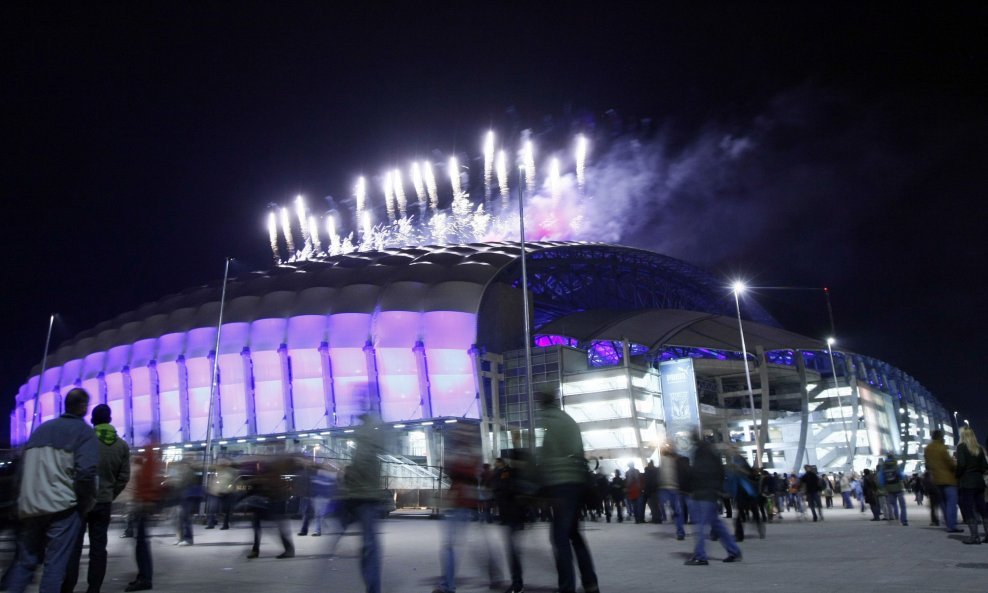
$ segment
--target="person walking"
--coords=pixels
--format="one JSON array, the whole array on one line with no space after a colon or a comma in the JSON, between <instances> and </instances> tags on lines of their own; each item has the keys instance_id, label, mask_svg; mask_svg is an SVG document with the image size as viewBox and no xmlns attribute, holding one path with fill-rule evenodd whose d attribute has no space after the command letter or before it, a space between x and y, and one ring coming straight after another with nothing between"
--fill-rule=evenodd
<instances>
[{"instance_id":1,"label":"person walking","mask_svg":"<svg viewBox=\"0 0 988 593\"><path fill-rule=\"evenodd\" d=\"M153 575L153 564L148 531L150 520L160 508L163 496L162 480L163 476L162 464L157 451L157 436L152 434L150 442L144 446L144 450L139 460L138 470L134 480L135 484L133 497L132 514L135 536L135 556L138 572L136 578L126 586L125 592L139 591L152 589Z\"/></svg>"},{"instance_id":2,"label":"person walking","mask_svg":"<svg viewBox=\"0 0 988 593\"><path fill-rule=\"evenodd\" d=\"M653 460L650 459L644 471L644 491L645 501L650 513L650 521L653 523L661 523L662 519L662 515L660 508L658 493L658 469Z\"/></svg>"},{"instance_id":3,"label":"person walking","mask_svg":"<svg viewBox=\"0 0 988 593\"><path fill-rule=\"evenodd\" d=\"M584 593L599 593L598 581L590 551L578 527L578 516L583 503L583 492L586 486L588 469L584 455L582 436L576 422L560 408L555 393L548 391L539 393L540 419L545 432L539 458L539 470L545 495L549 500L552 512L551 538L558 578L559 593L575 593L576 585L573 564L574 554L579 569Z\"/></svg>"},{"instance_id":4,"label":"person walking","mask_svg":"<svg viewBox=\"0 0 988 593\"><path fill-rule=\"evenodd\" d=\"M922 475L920 480L926 494L926 499L930 508L931 521L929 526L939 526L940 523L937 510L941 507L940 492L933 482L930 472L927 469Z\"/></svg>"},{"instance_id":5,"label":"person walking","mask_svg":"<svg viewBox=\"0 0 988 593\"><path fill-rule=\"evenodd\" d=\"M259 557L262 526L263 520L269 519L275 522L284 551L275 557L279 559L292 558L296 555L291 533L291 526L286 510L287 503L291 494L289 485L281 476L292 474L295 468L295 459L282 455L264 463L251 497L256 502L253 506L252 524L253 536L253 545L246 557L252 559Z\"/></svg>"},{"instance_id":6,"label":"person walking","mask_svg":"<svg viewBox=\"0 0 988 593\"><path fill-rule=\"evenodd\" d=\"M823 484L818 474L815 466L808 464L804 466L805 473L799 479L805 491L808 506L810 507L813 522L823 521L823 510L821 502L821 492L823 488Z\"/></svg>"},{"instance_id":7,"label":"person walking","mask_svg":"<svg viewBox=\"0 0 988 593\"><path fill-rule=\"evenodd\" d=\"M960 432L961 441L957 449L957 462L956 475L958 479L959 503L969 528L969 537L964 540L964 544L973 544L988 543L988 506L985 501L985 476L988 471L988 462L985 451L978 443L974 430L967 426L963 426ZM984 526L985 533L983 541L978 535L978 518Z\"/></svg>"},{"instance_id":8,"label":"person walking","mask_svg":"<svg viewBox=\"0 0 988 593\"><path fill-rule=\"evenodd\" d=\"M931 474L933 483L940 490L941 509L945 528L948 533L961 533L964 531L957 527L957 515L958 499L957 478L955 474L956 462L947 449L944 443L944 436L942 430L934 430L931 435L932 440L925 449L924 458L927 468Z\"/></svg>"},{"instance_id":9,"label":"person walking","mask_svg":"<svg viewBox=\"0 0 988 593\"><path fill-rule=\"evenodd\" d=\"M867 468L863 470L862 486L863 494L863 501L867 502L873 515L872 521L880 521L880 512L878 492L879 487L877 481L871 471Z\"/></svg>"},{"instance_id":10,"label":"person walking","mask_svg":"<svg viewBox=\"0 0 988 593\"><path fill-rule=\"evenodd\" d=\"M8 580L9 592L23 593L29 583L38 564L44 562L38 593L59 593L83 525L83 518L92 508L96 501L99 458L99 443L95 432L83 419L89 404L89 394L81 388L73 388L65 396L65 413L38 426L27 442L23 454L18 504L21 526L16 561Z\"/></svg>"},{"instance_id":11,"label":"person walking","mask_svg":"<svg viewBox=\"0 0 988 593\"><path fill-rule=\"evenodd\" d=\"M719 453L714 448L712 441L713 436L709 435L701 440L695 433L693 437L695 445L689 480L693 499L694 537L694 555L684 563L691 566L709 565L709 561L705 548L705 542L708 532L720 542L729 555L722 562L738 562L742 560L742 553L731 533L717 515L716 501L720 498L725 481L725 470Z\"/></svg>"},{"instance_id":12,"label":"person walking","mask_svg":"<svg viewBox=\"0 0 988 593\"><path fill-rule=\"evenodd\" d=\"M352 438L355 442L351 465L346 469L345 487L346 505L351 516L361 524L362 532L361 569L366 593L381 593L381 553L377 528L382 506L386 494L381 484L381 463L379 455L384 453L383 441L385 432L377 415L366 413L361 416L362 424L356 428Z\"/></svg>"},{"instance_id":13,"label":"person walking","mask_svg":"<svg viewBox=\"0 0 988 593\"><path fill-rule=\"evenodd\" d=\"M878 478L880 484L886 492L886 509L887 519L891 520L896 516L904 527L908 525L907 514L907 506L905 498L904 473L895 458L894 454L890 452L880 466L880 470Z\"/></svg>"},{"instance_id":14,"label":"person walking","mask_svg":"<svg viewBox=\"0 0 988 593\"><path fill-rule=\"evenodd\" d=\"M619 469L614 469L614 475L610 481L610 499L616 514L617 520L619 523L623 522L623 515L625 503L625 481ZM608 507L607 514L607 521L610 522L611 513Z\"/></svg>"},{"instance_id":15,"label":"person walking","mask_svg":"<svg viewBox=\"0 0 988 593\"><path fill-rule=\"evenodd\" d=\"M511 580L511 584L505 593L524 593L524 588L520 549L518 539L524 527L523 509L518 497L516 473L519 469L516 465L519 461L514 461L510 466L504 458L497 458L493 469L492 490L500 521L505 528L506 532L505 542Z\"/></svg>"},{"instance_id":16,"label":"person walking","mask_svg":"<svg viewBox=\"0 0 988 593\"><path fill-rule=\"evenodd\" d=\"M689 463L686 457L678 454L672 442L667 442L663 447L661 453L661 462L659 468L659 484L660 506L668 505L675 521L676 536L677 540L685 539L685 506L683 491L687 489L687 482L689 474Z\"/></svg>"},{"instance_id":17,"label":"person walking","mask_svg":"<svg viewBox=\"0 0 988 593\"><path fill-rule=\"evenodd\" d=\"M635 466L634 461L627 464L627 470L625 474L626 493L627 499L628 511L635 524L639 524L644 522L644 499L642 474Z\"/></svg>"},{"instance_id":18,"label":"person walking","mask_svg":"<svg viewBox=\"0 0 988 593\"><path fill-rule=\"evenodd\" d=\"M130 471L129 448L125 441L117 436L115 427L111 424L111 408L105 404L99 404L92 409L91 419L99 444L98 487L94 507L84 518L84 529L80 530L76 542L76 546L61 588L62 593L72 593L78 580L79 564L85 532L87 527L90 541L87 583L87 593L99 593L105 576L107 560L107 550L108 530L111 519L111 507L114 500L123 491L130 479Z\"/></svg>"},{"instance_id":19,"label":"person walking","mask_svg":"<svg viewBox=\"0 0 988 593\"><path fill-rule=\"evenodd\" d=\"M238 474L228 459L221 459L217 462L215 474L207 486L207 505L209 509L207 516L207 524L205 529L214 529L218 523L217 515L222 515L222 524L219 529L224 530L229 529L232 511L233 495L233 490Z\"/></svg>"}]
</instances>

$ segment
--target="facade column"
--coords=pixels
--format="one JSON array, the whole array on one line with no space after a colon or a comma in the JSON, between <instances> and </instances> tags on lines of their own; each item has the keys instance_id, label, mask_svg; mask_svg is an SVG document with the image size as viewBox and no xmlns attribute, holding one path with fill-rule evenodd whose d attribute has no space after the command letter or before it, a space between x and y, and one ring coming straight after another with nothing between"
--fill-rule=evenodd
<instances>
[{"instance_id":1,"label":"facade column","mask_svg":"<svg viewBox=\"0 0 988 593\"><path fill-rule=\"evenodd\" d=\"M178 375L179 401L181 420L181 434L183 442L188 442L190 440L190 414L188 384L188 376L186 362L184 355L180 355L176 360Z\"/></svg>"},{"instance_id":2,"label":"facade column","mask_svg":"<svg viewBox=\"0 0 988 593\"><path fill-rule=\"evenodd\" d=\"M854 467L854 460L857 454L858 442L857 432L860 424L859 418L860 408L860 400L857 381L857 367L850 354L845 357L845 365L847 373L847 379L851 392L852 419L851 440L851 447L849 464L853 470Z\"/></svg>"},{"instance_id":3,"label":"facade column","mask_svg":"<svg viewBox=\"0 0 988 593\"><path fill-rule=\"evenodd\" d=\"M492 423L493 440L494 446L493 451L495 456L499 456L500 450L500 436L502 431L502 427L500 405L500 381L502 377L500 373L500 366L503 362L503 356L488 353L484 355L483 360L487 360L490 366L490 371L485 372L484 376L489 378L491 383Z\"/></svg>"},{"instance_id":4,"label":"facade column","mask_svg":"<svg viewBox=\"0 0 988 593\"><path fill-rule=\"evenodd\" d=\"M249 347L244 347L241 354L243 369L245 401L245 407L247 415L247 435L252 436L257 434L256 408L256 396L253 372L253 364Z\"/></svg>"},{"instance_id":5,"label":"facade column","mask_svg":"<svg viewBox=\"0 0 988 593\"><path fill-rule=\"evenodd\" d=\"M156 360L152 360L148 363L149 379L149 395L151 411L151 431L155 436L155 440L160 440L160 381L157 370L157 365Z\"/></svg>"},{"instance_id":6,"label":"facade column","mask_svg":"<svg viewBox=\"0 0 988 593\"><path fill-rule=\"evenodd\" d=\"M98 388L98 399L100 404L107 404L108 391L105 377L105 373L101 371L97 376ZM40 410L40 403L37 409ZM40 419L40 412L35 411L39 414Z\"/></svg>"},{"instance_id":7,"label":"facade column","mask_svg":"<svg viewBox=\"0 0 988 593\"><path fill-rule=\"evenodd\" d=\"M335 394L335 386L333 374L332 361L330 355L328 342L322 341L319 347L320 358L324 389L325 407L327 418L327 423L330 428L337 426L337 410Z\"/></svg>"},{"instance_id":8,"label":"facade column","mask_svg":"<svg viewBox=\"0 0 988 593\"><path fill-rule=\"evenodd\" d=\"M429 379L428 367L424 344L421 340L415 342L413 349L416 365L419 389L420 401L420 406L423 418L433 418L433 409L431 395L431 383ZM475 374L476 372L476 362L474 361ZM470 352L473 359L473 348Z\"/></svg>"},{"instance_id":9,"label":"facade column","mask_svg":"<svg viewBox=\"0 0 988 593\"><path fill-rule=\"evenodd\" d=\"M285 412L285 432L293 432L295 429L295 424L292 385L292 373L287 344L282 343L279 347L278 351L282 373L282 387L283 405Z\"/></svg>"},{"instance_id":10,"label":"facade column","mask_svg":"<svg viewBox=\"0 0 988 593\"><path fill-rule=\"evenodd\" d=\"M132 446L136 443L133 424L133 384L129 366L125 366L121 371L124 394L123 402L124 406L124 440Z\"/></svg>"},{"instance_id":11,"label":"facade column","mask_svg":"<svg viewBox=\"0 0 988 593\"><path fill-rule=\"evenodd\" d=\"M376 414L379 419L381 416L381 400L378 373L378 368L376 358L376 350L372 342L368 340L363 349L366 358L366 362L368 379L368 396L369 412Z\"/></svg>"},{"instance_id":12,"label":"facade column","mask_svg":"<svg viewBox=\"0 0 988 593\"><path fill-rule=\"evenodd\" d=\"M476 400L481 421L480 428L480 433L483 462L490 462L496 455L492 455L493 449L490 439L488 409L483 387L482 370L480 358L481 351L474 343L468 351L472 363L475 384Z\"/></svg>"},{"instance_id":13,"label":"facade column","mask_svg":"<svg viewBox=\"0 0 988 593\"><path fill-rule=\"evenodd\" d=\"M623 339L622 344L625 373L628 393L631 409L631 419L637 446L638 457L643 471L645 467L645 457L643 454L643 445L638 417L636 399L632 383L630 344L627 339Z\"/></svg>"},{"instance_id":14,"label":"facade column","mask_svg":"<svg viewBox=\"0 0 988 593\"><path fill-rule=\"evenodd\" d=\"M807 375L804 356L802 352L797 350L795 356L797 371L800 383L801 398L800 427L800 434L795 459L793 460L792 471L797 472L799 468L806 451L806 445L808 433L809 399Z\"/></svg>"},{"instance_id":15,"label":"facade column","mask_svg":"<svg viewBox=\"0 0 988 593\"><path fill-rule=\"evenodd\" d=\"M762 458L765 446L769 441L768 431L769 425L770 401L770 387L768 367L768 361L764 347L761 345L756 345L755 349L757 358L759 362L759 375L761 399L761 425L758 431L759 439L756 448L757 454L756 467L762 467L763 463Z\"/></svg>"}]
</instances>

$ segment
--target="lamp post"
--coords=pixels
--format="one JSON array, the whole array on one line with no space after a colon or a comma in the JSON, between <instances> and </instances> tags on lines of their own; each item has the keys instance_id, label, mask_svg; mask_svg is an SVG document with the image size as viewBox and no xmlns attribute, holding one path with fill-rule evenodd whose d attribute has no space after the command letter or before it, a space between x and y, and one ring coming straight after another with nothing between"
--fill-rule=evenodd
<instances>
[{"instance_id":1,"label":"lamp post","mask_svg":"<svg viewBox=\"0 0 988 593\"><path fill-rule=\"evenodd\" d=\"M828 353L830 360L835 392L837 397L838 403L840 410L841 420L844 437L848 452L845 467L853 467L853 460L854 452L851 447L850 440L848 434L845 415L839 385L837 379L836 367L834 361L832 346L836 341L834 337L828 337L826 341L828 348Z\"/></svg>"},{"instance_id":2,"label":"lamp post","mask_svg":"<svg viewBox=\"0 0 988 593\"><path fill-rule=\"evenodd\" d=\"M217 325L216 341L215 345L208 411L207 415L206 436L204 455L202 485L204 492L208 485L208 471L212 442L212 433L214 410L214 404L219 381L219 361L224 307L230 264L233 258L227 256L225 266Z\"/></svg>"},{"instance_id":3,"label":"lamp post","mask_svg":"<svg viewBox=\"0 0 988 593\"><path fill-rule=\"evenodd\" d=\"M34 407L32 415L30 433L36 428L39 422L42 417L39 405L40 403L40 395L44 379L44 375L46 371L47 359L53 327L54 319L57 314L51 314L50 319L39 378L38 385L34 398ZM55 410L56 415L59 413Z\"/></svg>"},{"instance_id":4,"label":"lamp post","mask_svg":"<svg viewBox=\"0 0 988 593\"><path fill-rule=\"evenodd\" d=\"M532 383L532 364L530 314L530 306L528 292L526 257L525 228L524 204L525 200L525 184L529 179L523 179L523 173L529 176L534 175L534 171L528 170L523 164L519 169L519 239L521 254L521 270L523 297L524 331L526 364L526 389L528 413L528 421L529 449L531 453L535 453L534 395Z\"/></svg>"},{"instance_id":5,"label":"lamp post","mask_svg":"<svg viewBox=\"0 0 988 593\"><path fill-rule=\"evenodd\" d=\"M733 285L733 290L736 306L737 317L743 357L745 373L753 426L755 432L756 450L756 467L761 467L760 443L760 430L755 415L755 407L747 353L740 311L739 296L745 289L745 284L737 280ZM768 397L763 392L762 397Z\"/></svg>"},{"instance_id":6,"label":"lamp post","mask_svg":"<svg viewBox=\"0 0 988 593\"><path fill-rule=\"evenodd\" d=\"M954 441L955 447L959 437L958 410L953 412L954 424Z\"/></svg>"}]
</instances>

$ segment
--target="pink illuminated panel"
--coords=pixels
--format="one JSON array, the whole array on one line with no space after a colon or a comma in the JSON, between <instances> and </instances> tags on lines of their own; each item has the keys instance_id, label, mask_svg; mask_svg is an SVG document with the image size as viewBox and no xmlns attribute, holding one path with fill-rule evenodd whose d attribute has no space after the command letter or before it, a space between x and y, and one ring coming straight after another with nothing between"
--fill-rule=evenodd
<instances>
[{"instance_id":1,"label":"pink illuminated panel","mask_svg":"<svg viewBox=\"0 0 988 593\"><path fill-rule=\"evenodd\" d=\"M159 385L159 398L160 442L165 443L181 442L182 438L182 419L181 414L179 373L180 369L178 363L174 362L159 362L157 366Z\"/></svg>"},{"instance_id":2,"label":"pink illuminated panel","mask_svg":"<svg viewBox=\"0 0 988 593\"><path fill-rule=\"evenodd\" d=\"M151 402L151 391L150 370L146 365L130 369L130 373L132 384L132 399L133 431L132 442L136 445L146 444L148 440L148 433L153 429L153 418Z\"/></svg>"},{"instance_id":3,"label":"pink illuminated panel","mask_svg":"<svg viewBox=\"0 0 988 593\"><path fill-rule=\"evenodd\" d=\"M107 403L111 410L111 424L116 428L118 435L126 439L131 435L125 435L125 399L124 378L123 373L119 372L105 374L105 378L107 390Z\"/></svg>"},{"instance_id":4,"label":"pink illuminated panel","mask_svg":"<svg viewBox=\"0 0 988 593\"><path fill-rule=\"evenodd\" d=\"M411 344L406 348L377 348L378 378L381 397L382 419L387 422L422 418L421 394L415 356Z\"/></svg>"},{"instance_id":5,"label":"pink illuminated panel","mask_svg":"<svg viewBox=\"0 0 988 593\"><path fill-rule=\"evenodd\" d=\"M291 351L292 377L292 393L296 430L305 431L329 427L326 415L325 395L320 351L313 349L298 349Z\"/></svg>"},{"instance_id":6,"label":"pink illuminated panel","mask_svg":"<svg viewBox=\"0 0 988 593\"><path fill-rule=\"evenodd\" d=\"M362 348L330 348L330 356L332 364L337 411L337 425L351 425L357 423L356 418L367 410L369 404L366 356Z\"/></svg>"},{"instance_id":7,"label":"pink illuminated panel","mask_svg":"<svg viewBox=\"0 0 988 593\"><path fill-rule=\"evenodd\" d=\"M98 378L91 378L82 381L82 387L89 395L89 404L86 416L87 419L91 417L92 408L100 403L100 383Z\"/></svg>"},{"instance_id":8,"label":"pink illuminated panel","mask_svg":"<svg viewBox=\"0 0 988 593\"><path fill-rule=\"evenodd\" d=\"M282 432L286 431L281 356L277 351L251 352L253 366L257 430L259 434Z\"/></svg>"},{"instance_id":9,"label":"pink illuminated panel","mask_svg":"<svg viewBox=\"0 0 988 593\"><path fill-rule=\"evenodd\" d=\"M247 415L245 382L243 358L240 353L234 354L224 354L220 356L220 395L223 437L238 437L247 435Z\"/></svg>"},{"instance_id":10,"label":"pink illuminated panel","mask_svg":"<svg viewBox=\"0 0 988 593\"><path fill-rule=\"evenodd\" d=\"M205 440L207 429L207 419L209 412L209 402L211 385L212 365L210 359L206 357L187 359L186 366L188 375L189 417L190 439L195 441Z\"/></svg>"},{"instance_id":11,"label":"pink illuminated panel","mask_svg":"<svg viewBox=\"0 0 988 593\"><path fill-rule=\"evenodd\" d=\"M52 419L60 415L56 407L56 393L49 391L39 395L39 404L41 411L41 423Z\"/></svg>"},{"instance_id":12,"label":"pink illuminated panel","mask_svg":"<svg viewBox=\"0 0 988 593\"><path fill-rule=\"evenodd\" d=\"M476 318L474 314L448 311L425 312L423 329L429 373L433 412L434 416L479 417L476 402L476 386L472 361L468 352L476 340Z\"/></svg>"}]
</instances>

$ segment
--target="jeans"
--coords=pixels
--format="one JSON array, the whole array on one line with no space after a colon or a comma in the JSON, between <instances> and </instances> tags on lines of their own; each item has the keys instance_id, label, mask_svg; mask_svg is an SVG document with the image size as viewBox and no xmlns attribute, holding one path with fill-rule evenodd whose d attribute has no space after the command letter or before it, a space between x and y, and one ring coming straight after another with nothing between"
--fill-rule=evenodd
<instances>
[{"instance_id":1,"label":"jeans","mask_svg":"<svg viewBox=\"0 0 988 593\"><path fill-rule=\"evenodd\" d=\"M455 591L455 574L456 562L454 550L458 547L459 536L463 534L467 524L470 520L472 513L470 509L462 508L454 508L447 511L445 519L443 542L440 551L440 560L442 572L439 588L443 591L451 593Z\"/></svg>"},{"instance_id":2,"label":"jeans","mask_svg":"<svg viewBox=\"0 0 988 593\"><path fill-rule=\"evenodd\" d=\"M217 514L222 514L223 518L222 528L229 528L232 510L231 497L228 493L221 495L209 495L207 502L207 507L209 511L207 515L207 527L214 527L218 523L217 518Z\"/></svg>"},{"instance_id":3,"label":"jeans","mask_svg":"<svg viewBox=\"0 0 988 593\"><path fill-rule=\"evenodd\" d=\"M907 507L904 492L900 491L898 492L889 492L886 497L887 513L887 518L897 517L903 525L908 525L907 514Z\"/></svg>"},{"instance_id":4,"label":"jeans","mask_svg":"<svg viewBox=\"0 0 988 593\"><path fill-rule=\"evenodd\" d=\"M851 500L851 493L847 491L842 491L841 493L843 504L843 508L848 509L853 508Z\"/></svg>"},{"instance_id":5,"label":"jeans","mask_svg":"<svg viewBox=\"0 0 988 593\"><path fill-rule=\"evenodd\" d=\"M585 590L592 591L597 590L597 579L590 551L578 527L578 516L582 503L583 484L560 484L547 487L547 493L553 513L551 528L551 539L558 576L559 593L575 593L576 587L573 563L574 552L581 575L581 580Z\"/></svg>"},{"instance_id":6,"label":"jeans","mask_svg":"<svg viewBox=\"0 0 988 593\"><path fill-rule=\"evenodd\" d=\"M659 500L658 490L656 489L649 492L646 499L646 503L650 512L650 521L653 523L661 523L663 519L663 512Z\"/></svg>"},{"instance_id":7,"label":"jeans","mask_svg":"<svg viewBox=\"0 0 988 593\"><path fill-rule=\"evenodd\" d=\"M135 528L136 532L135 539L135 553L138 572L136 580L143 582L151 583L153 575L153 564L149 541L148 540L148 524L150 521L150 513L142 510L135 515Z\"/></svg>"},{"instance_id":8,"label":"jeans","mask_svg":"<svg viewBox=\"0 0 988 593\"><path fill-rule=\"evenodd\" d=\"M676 490L664 489L659 489L660 505L665 506L667 502L671 508L675 519L676 531L677 537L685 537L684 522L684 517L683 498L680 492Z\"/></svg>"},{"instance_id":9,"label":"jeans","mask_svg":"<svg viewBox=\"0 0 988 593\"><path fill-rule=\"evenodd\" d=\"M705 542L708 532L715 536L721 544L730 555L740 555L741 551L730 532L718 516L716 502L704 500L694 500L693 505L694 523L694 558L701 560L708 560L705 548Z\"/></svg>"},{"instance_id":10,"label":"jeans","mask_svg":"<svg viewBox=\"0 0 988 593\"><path fill-rule=\"evenodd\" d=\"M192 522L192 516L198 503L198 499L187 498L183 498L179 504L176 530L179 541L186 541L191 544L194 540Z\"/></svg>"},{"instance_id":11,"label":"jeans","mask_svg":"<svg viewBox=\"0 0 988 593\"><path fill-rule=\"evenodd\" d=\"M278 529L281 542L285 553L294 553L294 546L292 541L290 521L286 515L276 512L266 512L259 510L254 512L252 519L253 539L252 552L259 553L261 539L262 521L269 518L274 521Z\"/></svg>"},{"instance_id":12,"label":"jeans","mask_svg":"<svg viewBox=\"0 0 988 593\"><path fill-rule=\"evenodd\" d=\"M381 553L378 538L377 526L381 510L379 504L375 501L353 501L353 513L361 524L363 539L361 558L361 570L367 593L381 593Z\"/></svg>"},{"instance_id":13,"label":"jeans","mask_svg":"<svg viewBox=\"0 0 988 593\"><path fill-rule=\"evenodd\" d=\"M88 528L90 545L89 552L89 563L87 580L89 593L96 593L100 591L106 573L108 529L111 519L111 503L105 502L96 504L86 517L83 528L79 530L75 549L66 570L66 574L62 587L63 593L72 593L78 580L79 565L86 528Z\"/></svg>"},{"instance_id":14,"label":"jeans","mask_svg":"<svg viewBox=\"0 0 988 593\"><path fill-rule=\"evenodd\" d=\"M808 505L812 513L813 520L818 521L818 510L819 512L819 519L822 520L823 516L821 501L821 497L819 491L814 493L807 493L807 499Z\"/></svg>"},{"instance_id":15,"label":"jeans","mask_svg":"<svg viewBox=\"0 0 988 593\"><path fill-rule=\"evenodd\" d=\"M59 593L69 564L74 553L79 531L82 529L82 518L74 507L57 513L23 519L21 537L18 542L17 563L14 567L9 579L9 591L16 593L23 593L29 583L37 565L43 561L44 567L38 591L42 593Z\"/></svg>"},{"instance_id":16,"label":"jeans","mask_svg":"<svg viewBox=\"0 0 988 593\"><path fill-rule=\"evenodd\" d=\"M937 486L940 490L945 526L948 531L953 530L957 528L957 518L958 490L956 486Z\"/></svg>"}]
</instances>

